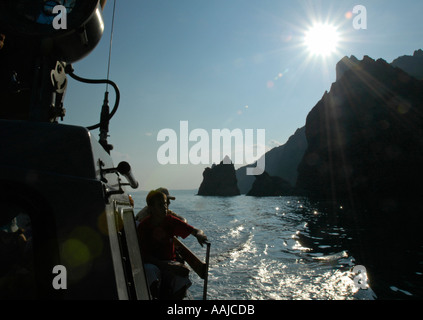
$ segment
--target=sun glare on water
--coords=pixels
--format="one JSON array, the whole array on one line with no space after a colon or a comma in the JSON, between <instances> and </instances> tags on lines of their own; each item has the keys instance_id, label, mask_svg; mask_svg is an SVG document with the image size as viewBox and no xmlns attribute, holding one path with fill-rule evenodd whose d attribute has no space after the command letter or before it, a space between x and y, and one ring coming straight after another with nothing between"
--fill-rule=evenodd
<instances>
[{"instance_id":1,"label":"sun glare on water","mask_svg":"<svg viewBox=\"0 0 423 320\"><path fill-rule=\"evenodd\" d=\"M305 34L304 43L312 55L326 57L337 51L339 39L339 34L336 27L332 25L319 23L312 26Z\"/></svg>"}]
</instances>

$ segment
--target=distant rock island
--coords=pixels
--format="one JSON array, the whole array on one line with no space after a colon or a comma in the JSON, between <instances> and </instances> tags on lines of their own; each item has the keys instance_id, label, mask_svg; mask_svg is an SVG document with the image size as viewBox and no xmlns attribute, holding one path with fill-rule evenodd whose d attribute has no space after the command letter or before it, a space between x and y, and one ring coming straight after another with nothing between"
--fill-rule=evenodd
<instances>
[{"instance_id":1,"label":"distant rock island","mask_svg":"<svg viewBox=\"0 0 423 320\"><path fill-rule=\"evenodd\" d=\"M267 196L287 196L295 194L294 189L289 182L282 178L277 176L270 176L266 171L260 175L255 176L255 180L250 191L245 195L250 196L264 197Z\"/></svg>"},{"instance_id":2,"label":"distant rock island","mask_svg":"<svg viewBox=\"0 0 423 320\"><path fill-rule=\"evenodd\" d=\"M236 196L241 194L238 188L234 165L228 157L226 156L224 160L223 160L217 165L214 164L211 168L207 167L203 172L203 180L200 186L198 191L198 195L207 196Z\"/></svg>"}]
</instances>

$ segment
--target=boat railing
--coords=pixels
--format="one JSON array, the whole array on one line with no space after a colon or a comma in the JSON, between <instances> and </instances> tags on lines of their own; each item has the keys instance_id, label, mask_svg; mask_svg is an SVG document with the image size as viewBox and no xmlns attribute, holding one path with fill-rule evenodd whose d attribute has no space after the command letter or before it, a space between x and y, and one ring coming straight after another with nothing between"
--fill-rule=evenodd
<instances>
[{"instance_id":1,"label":"boat railing","mask_svg":"<svg viewBox=\"0 0 423 320\"><path fill-rule=\"evenodd\" d=\"M207 300L207 291L208 279L209 263L210 249L211 245L209 241L205 241L206 247L206 254L205 261L203 261L198 257L182 242L176 237L173 238L175 247L178 253L182 258L200 278L204 280L203 293L203 300Z\"/></svg>"}]
</instances>

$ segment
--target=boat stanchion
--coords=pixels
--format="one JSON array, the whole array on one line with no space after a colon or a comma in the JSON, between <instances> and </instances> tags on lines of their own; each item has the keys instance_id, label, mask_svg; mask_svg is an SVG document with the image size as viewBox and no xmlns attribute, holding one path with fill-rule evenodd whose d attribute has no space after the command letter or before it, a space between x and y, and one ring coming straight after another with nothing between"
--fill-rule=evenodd
<instances>
[{"instance_id":1,"label":"boat stanchion","mask_svg":"<svg viewBox=\"0 0 423 320\"><path fill-rule=\"evenodd\" d=\"M205 241L206 246L207 244L206 259L205 264L206 262L205 271L204 281L203 296L203 300L207 300L207 292L208 278L209 264L209 260L211 243L207 241Z\"/></svg>"}]
</instances>

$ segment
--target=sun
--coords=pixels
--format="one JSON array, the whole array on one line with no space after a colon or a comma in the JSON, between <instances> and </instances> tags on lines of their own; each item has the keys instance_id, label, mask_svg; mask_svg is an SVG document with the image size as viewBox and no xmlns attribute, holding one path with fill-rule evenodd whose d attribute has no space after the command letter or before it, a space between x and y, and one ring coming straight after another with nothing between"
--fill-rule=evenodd
<instances>
[{"instance_id":1,"label":"sun","mask_svg":"<svg viewBox=\"0 0 423 320\"><path fill-rule=\"evenodd\" d=\"M339 38L339 34L337 29L334 25L319 23L315 23L305 34L304 43L312 55L326 57L336 52L338 46Z\"/></svg>"}]
</instances>

